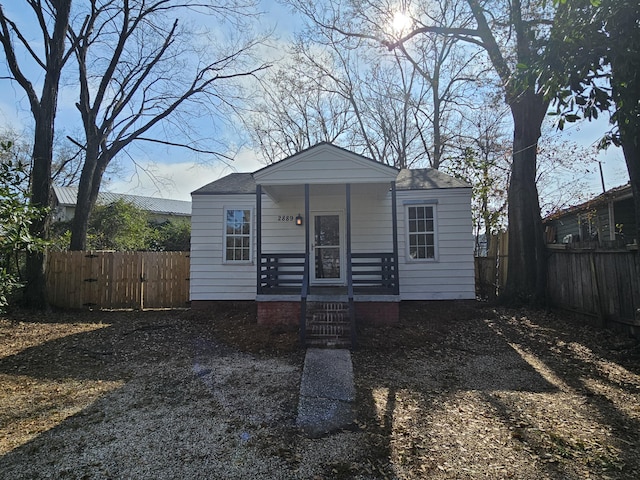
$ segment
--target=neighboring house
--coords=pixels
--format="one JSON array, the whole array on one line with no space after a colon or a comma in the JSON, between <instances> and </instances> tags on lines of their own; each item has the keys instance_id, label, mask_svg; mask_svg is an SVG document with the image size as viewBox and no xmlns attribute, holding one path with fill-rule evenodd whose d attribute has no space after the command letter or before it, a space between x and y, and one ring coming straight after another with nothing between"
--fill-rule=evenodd
<instances>
[{"instance_id":1,"label":"neighboring house","mask_svg":"<svg viewBox=\"0 0 640 480\"><path fill-rule=\"evenodd\" d=\"M168 220L182 219L189 220L191 215L191 202L187 201L164 199L133 195L104 192L99 192L96 204L105 205L121 200L132 204L138 208L148 212L150 221L157 223L162 223ZM64 187L54 186L54 213L53 217L54 221L69 221L73 219L75 212L77 195L78 189L74 187Z\"/></svg>"},{"instance_id":2,"label":"neighboring house","mask_svg":"<svg viewBox=\"0 0 640 480\"><path fill-rule=\"evenodd\" d=\"M222 300L249 300L257 302L259 323L301 323L301 336L310 328L304 320L312 302L322 303L325 309L349 312L350 319L376 323L397 321L400 300L443 300L475 298L474 268L470 186L434 169L399 170L327 143L322 143L252 173L233 173L192 192L191 283L190 299L194 308L205 307Z\"/></svg>"},{"instance_id":3,"label":"neighboring house","mask_svg":"<svg viewBox=\"0 0 640 480\"><path fill-rule=\"evenodd\" d=\"M546 217L543 221L547 243L572 244L579 246L625 247L624 245L636 243L635 209L630 183L610 190L584 203L562 210Z\"/></svg>"}]
</instances>

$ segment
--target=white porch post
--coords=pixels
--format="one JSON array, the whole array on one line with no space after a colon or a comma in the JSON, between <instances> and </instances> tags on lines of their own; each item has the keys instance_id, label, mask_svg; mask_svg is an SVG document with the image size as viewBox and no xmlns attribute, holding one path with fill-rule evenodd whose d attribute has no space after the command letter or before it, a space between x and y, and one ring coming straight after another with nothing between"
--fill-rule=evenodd
<instances>
[{"instance_id":1,"label":"white porch post","mask_svg":"<svg viewBox=\"0 0 640 480\"><path fill-rule=\"evenodd\" d=\"M261 295L262 291L261 281L262 253L261 243L262 245L262 231L261 233L262 221L261 206L262 188L260 184L256 184L256 259L257 281L257 288L256 293Z\"/></svg>"},{"instance_id":2,"label":"white porch post","mask_svg":"<svg viewBox=\"0 0 640 480\"><path fill-rule=\"evenodd\" d=\"M348 293L349 300L353 298L352 260L352 246L351 239L352 235L351 226L352 221L351 210L351 184L347 182L346 187L346 262L347 272L346 270Z\"/></svg>"},{"instance_id":3,"label":"white porch post","mask_svg":"<svg viewBox=\"0 0 640 480\"><path fill-rule=\"evenodd\" d=\"M398 241L397 200L396 185L395 181L391 181L392 205L392 220L393 242L393 252L395 275L395 284L394 291L395 295L399 295L399 288L400 284L399 275L399 264Z\"/></svg>"}]
</instances>

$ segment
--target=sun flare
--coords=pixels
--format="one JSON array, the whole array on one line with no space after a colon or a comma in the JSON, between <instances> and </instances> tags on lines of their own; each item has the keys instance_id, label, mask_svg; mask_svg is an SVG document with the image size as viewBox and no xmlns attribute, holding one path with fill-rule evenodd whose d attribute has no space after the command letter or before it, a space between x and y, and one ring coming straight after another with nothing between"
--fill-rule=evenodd
<instances>
[{"instance_id":1,"label":"sun flare","mask_svg":"<svg viewBox=\"0 0 640 480\"><path fill-rule=\"evenodd\" d=\"M392 21L392 28L394 33L400 35L406 33L411 29L413 22L411 18L406 11L397 10L394 14Z\"/></svg>"}]
</instances>

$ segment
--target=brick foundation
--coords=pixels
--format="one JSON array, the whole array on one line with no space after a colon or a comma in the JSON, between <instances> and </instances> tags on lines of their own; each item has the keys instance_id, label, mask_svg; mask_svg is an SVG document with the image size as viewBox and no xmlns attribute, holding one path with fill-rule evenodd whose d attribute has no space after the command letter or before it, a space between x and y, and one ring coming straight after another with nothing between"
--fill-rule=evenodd
<instances>
[{"instance_id":1,"label":"brick foundation","mask_svg":"<svg viewBox=\"0 0 640 480\"><path fill-rule=\"evenodd\" d=\"M205 310L212 313L221 312L242 305L253 304L256 308L257 323L261 325L298 325L300 321L300 302L282 301L191 301L192 309L201 311ZM355 313L357 323L366 325L379 326L393 324L399 322L399 302L355 302Z\"/></svg>"},{"instance_id":2,"label":"brick foundation","mask_svg":"<svg viewBox=\"0 0 640 480\"><path fill-rule=\"evenodd\" d=\"M357 323L366 325L379 326L394 324L399 322L399 302L355 302L355 314Z\"/></svg>"},{"instance_id":3,"label":"brick foundation","mask_svg":"<svg viewBox=\"0 0 640 480\"><path fill-rule=\"evenodd\" d=\"M257 323L261 325L298 325L300 321L301 310L300 309L300 302L274 301L270 301L266 302L257 302Z\"/></svg>"}]
</instances>

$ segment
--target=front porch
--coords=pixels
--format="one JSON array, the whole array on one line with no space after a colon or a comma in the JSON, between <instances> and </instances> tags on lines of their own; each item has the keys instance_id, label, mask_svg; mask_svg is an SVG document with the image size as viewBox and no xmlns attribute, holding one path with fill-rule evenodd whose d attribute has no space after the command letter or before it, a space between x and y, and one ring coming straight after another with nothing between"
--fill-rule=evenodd
<instances>
[{"instance_id":1,"label":"front porch","mask_svg":"<svg viewBox=\"0 0 640 480\"><path fill-rule=\"evenodd\" d=\"M310 226L310 185L304 185L304 239L305 251L297 253L267 253L263 251L262 218L262 186L257 184L257 284L258 322L262 324L284 323L289 324L299 323L301 345L310 346L327 346L356 347L356 328L359 323L374 324L386 324L398 322L399 316L398 252L396 200L395 182L390 182L390 228L382 235L387 237L392 248L391 252L364 252L354 251L352 239L352 217L351 184L344 184L345 233L342 241L342 232L324 231L320 233L316 215L312 232ZM321 241L323 237L336 238L338 246L326 247ZM316 254L322 247L325 253L335 249L337 254L327 256Z\"/></svg>"}]
</instances>

